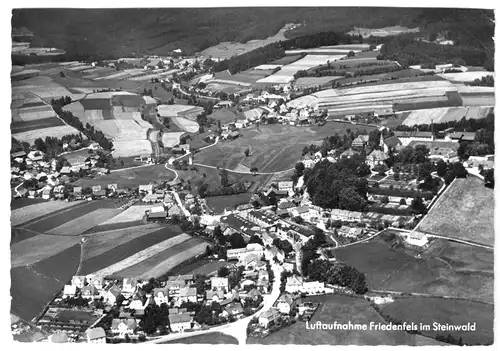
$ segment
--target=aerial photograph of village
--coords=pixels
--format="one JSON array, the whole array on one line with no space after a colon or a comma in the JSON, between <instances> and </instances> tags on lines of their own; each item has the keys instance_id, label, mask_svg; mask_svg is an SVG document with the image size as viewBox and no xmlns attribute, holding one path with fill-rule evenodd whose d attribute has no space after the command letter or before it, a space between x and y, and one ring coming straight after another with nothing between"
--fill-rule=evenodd
<instances>
[{"instance_id":1,"label":"aerial photograph of village","mask_svg":"<svg viewBox=\"0 0 500 351\"><path fill-rule=\"evenodd\" d=\"M494 53L495 18L493 9L338 7L12 9L11 49L10 246L10 332L14 341L45 343L297 345L420 346L492 345L494 341Z\"/></svg>"}]
</instances>

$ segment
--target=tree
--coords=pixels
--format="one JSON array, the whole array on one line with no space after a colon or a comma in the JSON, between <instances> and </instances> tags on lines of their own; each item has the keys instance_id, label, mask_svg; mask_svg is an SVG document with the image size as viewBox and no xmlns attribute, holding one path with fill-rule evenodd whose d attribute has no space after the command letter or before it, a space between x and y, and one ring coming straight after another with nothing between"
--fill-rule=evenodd
<instances>
[{"instance_id":1,"label":"tree","mask_svg":"<svg viewBox=\"0 0 500 351\"><path fill-rule=\"evenodd\" d=\"M494 188L495 179L494 178L494 169L488 169L485 173L485 174L484 178L485 186L490 188Z\"/></svg>"},{"instance_id":2,"label":"tree","mask_svg":"<svg viewBox=\"0 0 500 351\"><path fill-rule=\"evenodd\" d=\"M443 177L446 173L448 169L448 167L446 163L441 158L437 163L436 168L437 174L439 177Z\"/></svg>"},{"instance_id":3,"label":"tree","mask_svg":"<svg viewBox=\"0 0 500 351\"><path fill-rule=\"evenodd\" d=\"M228 173L226 169L222 169L220 172L220 177L221 185L224 187L228 187L229 185Z\"/></svg>"},{"instance_id":4,"label":"tree","mask_svg":"<svg viewBox=\"0 0 500 351\"><path fill-rule=\"evenodd\" d=\"M381 164L377 164L374 168L373 166L373 171L377 172L379 175L383 175L383 176L387 175L385 173L388 169L388 167L383 163L379 163Z\"/></svg>"},{"instance_id":5,"label":"tree","mask_svg":"<svg viewBox=\"0 0 500 351\"><path fill-rule=\"evenodd\" d=\"M406 205L406 201L403 197L400 201L400 205Z\"/></svg>"},{"instance_id":6,"label":"tree","mask_svg":"<svg viewBox=\"0 0 500 351\"><path fill-rule=\"evenodd\" d=\"M245 241L243 237L240 233L234 233L230 236L229 241L230 243L232 248L242 248L246 246L245 243Z\"/></svg>"},{"instance_id":7,"label":"tree","mask_svg":"<svg viewBox=\"0 0 500 351\"><path fill-rule=\"evenodd\" d=\"M347 57L351 57L355 56L355 55L354 51L349 51L348 55L347 56Z\"/></svg>"},{"instance_id":8,"label":"tree","mask_svg":"<svg viewBox=\"0 0 500 351\"><path fill-rule=\"evenodd\" d=\"M244 153L246 157L248 157L250 153L250 150L247 148Z\"/></svg>"},{"instance_id":9,"label":"tree","mask_svg":"<svg viewBox=\"0 0 500 351\"><path fill-rule=\"evenodd\" d=\"M256 234L254 234L250 239L248 243L250 244L251 243L256 243L261 245L264 246L264 244L260 236Z\"/></svg>"},{"instance_id":10,"label":"tree","mask_svg":"<svg viewBox=\"0 0 500 351\"><path fill-rule=\"evenodd\" d=\"M425 213L426 209L426 207L421 197L417 197L413 199L411 206L412 210L417 213L421 214Z\"/></svg>"},{"instance_id":11,"label":"tree","mask_svg":"<svg viewBox=\"0 0 500 351\"><path fill-rule=\"evenodd\" d=\"M250 167L250 172L254 174L254 175L258 172L258 168L256 167L252 167L251 169Z\"/></svg>"},{"instance_id":12,"label":"tree","mask_svg":"<svg viewBox=\"0 0 500 351\"><path fill-rule=\"evenodd\" d=\"M220 267L217 272L218 277L227 277L230 273L229 269L225 266L221 267Z\"/></svg>"},{"instance_id":13,"label":"tree","mask_svg":"<svg viewBox=\"0 0 500 351\"><path fill-rule=\"evenodd\" d=\"M357 175L360 177L363 177L372 173L371 172L369 165L365 164L367 163L363 163L358 167L357 171Z\"/></svg>"}]
</instances>

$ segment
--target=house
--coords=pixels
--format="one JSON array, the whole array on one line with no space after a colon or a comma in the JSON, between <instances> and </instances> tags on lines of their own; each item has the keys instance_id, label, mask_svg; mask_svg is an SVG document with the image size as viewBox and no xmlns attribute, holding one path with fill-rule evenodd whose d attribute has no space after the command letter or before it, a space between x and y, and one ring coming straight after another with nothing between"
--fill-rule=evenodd
<instances>
[{"instance_id":1,"label":"house","mask_svg":"<svg viewBox=\"0 0 500 351\"><path fill-rule=\"evenodd\" d=\"M278 184L278 190L283 191L288 191L293 190L293 182L291 181L279 181Z\"/></svg>"},{"instance_id":2,"label":"house","mask_svg":"<svg viewBox=\"0 0 500 351\"><path fill-rule=\"evenodd\" d=\"M302 292L309 294L319 293L325 290L324 282L312 281L310 282L303 282L301 289L301 293Z\"/></svg>"},{"instance_id":3,"label":"house","mask_svg":"<svg viewBox=\"0 0 500 351\"><path fill-rule=\"evenodd\" d=\"M104 295L104 300L109 304L114 305L118 296L121 295L121 291L120 288L114 285L107 290Z\"/></svg>"},{"instance_id":4,"label":"house","mask_svg":"<svg viewBox=\"0 0 500 351\"><path fill-rule=\"evenodd\" d=\"M177 205L172 205L172 206L168 208L168 217L171 217L175 215L182 215L182 209Z\"/></svg>"},{"instance_id":5,"label":"house","mask_svg":"<svg viewBox=\"0 0 500 351\"><path fill-rule=\"evenodd\" d=\"M97 290L101 290L103 288L104 282L104 278L101 276L91 275L86 277L89 285L93 285Z\"/></svg>"},{"instance_id":6,"label":"house","mask_svg":"<svg viewBox=\"0 0 500 351\"><path fill-rule=\"evenodd\" d=\"M150 300L148 297L144 303L143 301L143 297L136 295L132 300L129 305L128 307L130 310L134 310L136 312L136 316L138 311L144 311L144 309L150 304Z\"/></svg>"},{"instance_id":7,"label":"house","mask_svg":"<svg viewBox=\"0 0 500 351\"><path fill-rule=\"evenodd\" d=\"M273 196L277 199L279 199L284 198L289 196L289 194L287 190L280 190L273 188L275 187L270 187L266 192L265 190L264 194L269 200L271 196Z\"/></svg>"},{"instance_id":8,"label":"house","mask_svg":"<svg viewBox=\"0 0 500 351\"><path fill-rule=\"evenodd\" d=\"M273 234L273 236L266 232L264 232L261 234L261 238L263 242L263 244L267 246L271 246L275 237Z\"/></svg>"},{"instance_id":9,"label":"house","mask_svg":"<svg viewBox=\"0 0 500 351\"><path fill-rule=\"evenodd\" d=\"M245 120L237 120L235 123L236 128L240 129L246 127L247 125L247 121Z\"/></svg>"},{"instance_id":10,"label":"house","mask_svg":"<svg viewBox=\"0 0 500 351\"><path fill-rule=\"evenodd\" d=\"M398 137L402 144L402 146L407 146L410 142L415 141L431 141L435 138L432 132L411 131L409 132L395 131L394 134L397 138Z\"/></svg>"},{"instance_id":11,"label":"house","mask_svg":"<svg viewBox=\"0 0 500 351\"><path fill-rule=\"evenodd\" d=\"M251 243L253 244L248 244L245 248L235 249L231 249L227 250L227 258L230 259L236 259L240 260L244 258L246 256L253 254L260 258L264 253L264 249L261 244L255 243Z\"/></svg>"},{"instance_id":12,"label":"house","mask_svg":"<svg viewBox=\"0 0 500 351\"><path fill-rule=\"evenodd\" d=\"M285 293L278 298L276 305L280 313L286 314L290 314L290 313L295 306L296 304L293 295L286 293Z\"/></svg>"},{"instance_id":13,"label":"house","mask_svg":"<svg viewBox=\"0 0 500 351\"><path fill-rule=\"evenodd\" d=\"M345 210L333 209L331 212L331 219L334 220L338 220L348 222L357 222L361 221L363 214L362 212L350 211Z\"/></svg>"},{"instance_id":14,"label":"house","mask_svg":"<svg viewBox=\"0 0 500 351\"><path fill-rule=\"evenodd\" d=\"M259 325L265 328L269 327L269 326L277 321L280 316L280 313L278 309L272 308L260 315L259 320Z\"/></svg>"},{"instance_id":15,"label":"house","mask_svg":"<svg viewBox=\"0 0 500 351\"><path fill-rule=\"evenodd\" d=\"M257 265L259 261L259 257L255 254L249 254L240 259L240 263L247 269L252 269Z\"/></svg>"},{"instance_id":16,"label":"house","mask_svg":"<svg viewBox=\"0 0 500 351\"><path fill-rule=\"evenodd\" d=\"M99 327L95 328L93 328L87 329L86 334L88 343L95 343L97 344L106 343L106 334L103 328Z\"/></svg>"},{"instance_id":17,"label":"house","mask_svg":"<svg viewBox=\"0 0 500 351\"><path fill-rule=\"evenodd\" d=\"M448 133L445 137L445 141L451 140L461 142L461 141L472 142L475 140L476 133L474 132L454 132L452 133Z\"/></svg>"},{"instance_id":18,"label":"house","mask_svg":"<svg viewBox=\"0 0 500 351\"><path fill-rule=\"evenodd\" d=\"M52 190L50 188L46 188L42 190L42 199L47 200L51 198Z\"/></svg>"},{"instance_id":19,"label":"house","mask_svg":"<svg viewBox=\"0 0 500 351\"><path fill-rule=\"evenodd\" d=\"M383 151L379 150L374 150L366 157L365 161L371 168L376 167L374 166L385 164L385 161L389 158Z\"/></svg>"},{"instance_id":20,"label":"house","mask_svg":"<svg viewBox=\"0 0 500 351\"><path fill-rule=\"evenodd\" d=\"M311 214L309 208L306 206L300 206L302 207L297 207L292 209L291 212L292 216L295 217L300 217L304 219L305 220L309 220L311 216Z\"/></svg>"},{"instance_id":21,"label":"house","mask_svg":"<svg viewBox=\"0 0 500 351\"><path fill-rule=\"evenodd\" d=\"M247 216L248 220L249 220L263 228L268 228L274 226L279 221L279 217L274 214L270 212L264 211L259 211L253 210L255 211L250 211Z\"/></svg>"},{"instance_id":22,"label":"house","mask_svg":"<svg viewBox=\"0 0 500 351\"><path fill-rule=\"evenodd\" d=\"M235 139L240 135L238 131L232 131L232 133L231 131L227 137L228 140L233 140Z\"/></svg>"},{"instance_id":23,"label":"house","mask_svg":"<svg viewBox=\"0 0 500 351\"><path fill-rule=\"evenodd\" d=\"M169 303L169 289L167 288L154 288L153 291L153 295L155 303L159 306L163 303Z\"/></svg>"},{"instance_id":24,"label":"house","mask_svg":"<svg viewBox=\"0 0 500 351\"><path fill-rule=\"evenodd\" d=\"M181 288L185 288L186 284L187 283L183 280L168 280L166 284L166 289L167 287L169 296L178 296Z\"/></svg>"},{"instance_id":25,"label":"house","mask_svg":"<svg viewBox=\"0 0 500 351\"><path fill-rule=\"evenodd\" d=\"M65 331L57 331L56 332L48 337L48 342L51 343L68 343L69 341L69 339Z\"/></svg>"},{"instance_id":26,"label":"house","mask_svg":"<svg viewBox=\"0 0 500 351\"><path fill-rule=\"evenodd\" d=\"M181 304L184 302L197 302L197 292L196 288L193 288L185 287L180 289L179 290L179 296L178 294L177 304Z\"/></svg>"},{"instance_id":27,"label":"house","mask_svg":"<svg viewBox=\"0 0 500 351\"><path fill-rule=\"evenodd\" d=\"M406 236L406 239L408 244L417 246L421 247L426 245L428 243L428 239L426 235L424 233L411 231L413 232L409 232Z\"/></svg>"},{"instance_id":28,"label":"house","mask_svg":"<svg viewBox=\"0 0 500 351\"><path fill-rule=\"evenodd\" d=\"M228 291L228 278L226 277L211 277L211 286L212 290L214 289L224 291Z\"/></svg>"},{"instance_id":29,"label":"house","mask_svg":"<svg viewBox=\"0 0 500 351\"><path fill-rule=\"evenodd\" d=\"M193 274L186 274L184 275L170 276L168 277L168 281L183 281L187 284L189 284L193 282L194 281L194 277Z\"/></svg>"},{"instance_id":30,"label":"house","mask_svg":"<svg viewBox=\"0 0 500 351\"><path fill-rule=\"evenodd\" d=\"M206 291L206 300L208 304L215 302L219 303L220 301L224 300L224 295L223 291Z\"/></svg>"},{"instance_id":31,"label":"house","mask_svg":"<svg viewBox=\"0 0 500 351\"><path fill-rule=\"evenodd\" d=\"M63 298L72 297L74 297L76 294L76 286L74 285L65 285L63 291Z\"/></svg>"},{"instance_id":32,"label":"house","mask_svg":"<svg viewBox=\"0 0 500 351\"><path fill-rule=\"evenodd\" d=\"M71 283L75 286L80 289L85 285L86 281L86 277L84 276L73 276Z\"/></svg>"},{"instance_id":33,"label":"house","mask_svg":"<svg viewBox=\"0 0 500 351\"><path fill-rule=\"evenodd\" d=\"M360 152L350 149L348 149L341 153L340 157L343 158L349 158L353 157L360 154L358 153Z\"/></svg>"},{"instance_id":34,"label":"house","mask_svg":"<svg viewBox=\"0 0 500 351\"><path fill-rule=\"evenodd\" d=\"M122 294L127 298L131 296L135 291L137 287L137 279L133 278L125 278L123 281Z\"/></svg>"},{"instance_id":35,"label":"house","mask_svg":"<svg viewBox=\"0 0 500 351\"><path fill-rule=\"evenodd\" d=\"M243 313L243 308L240 302L232 302L226 306L224 310L230 315L236 317L238 317L242 315Z\"/></svg>"},{"instance_id":36,"label":"house","mask_svg":"<svg viewBox=\"0 0 500 351\"><path fill-rule=\"evenodd\" d=\"M285 258L285 255L283 251L273 246L271 249L267 250L266 253L266 259L270 261L272 261L276 258L279 262L283 262Z\"/></svg>"},{"instance_id":37,"label":"house","mask_svg":"<svg viewBox=\"0 0 500 351\"><path fill-rule=\"evenodd\" d=\"M81 290L81 294L82 298L91 300L99 297L99 292L96 288L95 286L91 285L86 285L88 286L84 286Z\"/></svg>"},{"instance_id":38,"label":"house","mask_svg":"<svg viewBox=\"0 0 500 351\"><path fill-rule=\"evenodd\" d=\"M287 278L285 287L285 291L289 293L293 293L300 292L302 288L303 280L301 276L294 275Z\"/></svg>"},{"instance_id":39,"label":"house","mask_svg":"<svg viewBox=\"0 0 500 351\"><path fill-rule=\"evenodd\" d=\"M172 315L169 315L169 320L170 328L172 332L182 332L187 329L191 329L191 316L188 314L176 314Z\"/></svg>"},{"instance_id":40,"label":"house","mask_svg":"<svg viewBox=\"0 0 500 351\"><path fill-rule=\"evenodd\" d=\"M354 139L351 146L354 148L361 149L366 148L364 147L368 144L369 138L369 136L367 135L358 135L356 139Z\"/></svg>"},{"instance_id":41,"label":"house","mask_svg":"<svg viewBox=\"0 0 500 351\"><path fill-rule=\"evenodd\" d=\"M127 334L133 334L135 329L137 328L137 323L135 319L131 318L125 319L120 319L116 318L112 320L111 328L111 332L115 334L119 334L120 337L124 337Z\"/></svg>"},{"instance_id":42,"label":"house","mask_svg":"<svg viewBox=\"0 0 500 351\"><path fill-rule=\"evenodd\" d=\"M397 151L398 151L403 147L401 141L396 135L392 136L383 140L383 149L384 153L388 154L390 149Z\"/></svg>"}]
</instances>

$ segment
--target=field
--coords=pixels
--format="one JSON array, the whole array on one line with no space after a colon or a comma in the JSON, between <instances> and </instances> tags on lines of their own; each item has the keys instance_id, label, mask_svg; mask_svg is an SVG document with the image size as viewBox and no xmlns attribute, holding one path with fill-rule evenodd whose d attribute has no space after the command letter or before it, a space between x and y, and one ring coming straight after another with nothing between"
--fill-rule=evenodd
<instances>
[{"instance_id":1,"label":"field","mask_svg":"<svg viewBox=\"0 0 500 351\"><path fill-rule=\"evenodd\" d=\"M197 133L199 129L199 127L198 123L186 118L178 117L172 117L171 120L183 130L190 133Z\"/></svg>"},{"instance_id":2,"label":"field","mask_svg":"<svg viewBox=\"0 0 500 351\"><path fill-rule=\"evenodd\" d=\"M239 72L229 77L224 78L225 81L233 81L236 83L247 83L254 84L259 80L265 78L273 73L273 69L265 69L259 68L261 69L250 69L245 71Z\"/></svg>"},{"instance_id":3,"label":"field","mask_svg":"<svg viewBox=\"0 0 500 351\"><path fill-rule=\"evenodd\" d=\"M198 268L194 268L185 274L194 274L192 275L200 274L209 276L215 274L221 266L222 267L226 267L230 265L226 262L216 261L211 261Z\"/></svg>"},{"instance_id":4,"label":"field","mask_svg":"<svg viewBox=\"0 0 500 351\"><path fill-rule=\"evenodd\" d=\"M384 241L384 238L379 237L368 242L344 248L335 249L335 257L339 260L358 269L366 274L369 289L433 294L433 295L458 297L474 299L489 302L493 300L493 254L491 250L445 241L434 241L430 248L423 252L421 258L417 257L415 252L399 247L391 250L391 241Z\"/></svg>"},{"instance_id":5,"label":"field","mask_svg":"<svg viewBox=\"0 0 500 351\"><path fill-rule=\"evenodd\" d=\"M104 226L121 223L140 221L144 218L146 209L147 211L153 206L149 205L136 205L129 208L115 216L112 217L100 223L98 227Z\"/></svg>"},{"instance_id":6,"label":"field","mask_svg":"<svg viewBox=\"0 0 500 351\"><path fill-rule=\"evenodd\" d=\"M300 59L301 57L301 55L286 55L286 56L279 59L271 62L270 64L273 65L287 65L292 63Z\"/></svg>"},{"instance_id":7,"label":"field","mask_svg":"<svg viewBox=\"0 0 500 351\"><path fill-rule=\"evenodd\" d=\"M11 211L11 226L17 226L22 224L35 218L43 216L53 212L68 208L79 204L78 202L52 201L43 201L18 208ZM17 202L19 200L15 200L13 203Z\"/></svg>"},{"instance_id":8,"label":"field","mask_svg":"<svg viewBox=\"0 0 500 351\"><path fill-rule=\"evenodd\" d=\"M180 140L183 135L186 135L186 132L182 131L178 131L180 132L170 132L164 133L162 134L162 138L161 140L165 148L172 148L180 143ZM176 126L178 125L173 124Z\"/></svg>"},{"instance_id":9,"label":"field","mask_svg":"<svg viewBox=\"0 0 500 351\"><path fill-rule=\"evenodd\" d=\"M81 178L73 184L76 186L80 186L89 187L95 185L107 186L109 184L118 184L119 188L125 188L129 187L132 188L142 184L147 184L154 181L158 182L169 181L175 177L174 173L166 169L164 165L160 163L160 165L147 166L138 168L116 171L107 175L97 176L93 179Z\"/></svg>"},{"instance_id":10,"label":"field","mask_svg":"<svg viewBox=\"0 0 500 351\"><path fill-rule=\"evenodd\" d=\"M81 149L81 150L70 152L63 155L66 160L72 165L80 164L84 163L86 159L90 157L90 154L88 149Z\"/></svg>"},{"instance_id":11,"label":"field","mask_svg":"<svg viewBox=\"0 0 500 351\"><path fill-rule=\"evenodd\" d=\"M55 236L40 234L14 244L11 247L11 267L17 267L27 265L31 265L41 260L48 258L77 244L80 242L81 238L70 236Z\"/></svg>"},{"instance_id":12,"label":"field","mask_svg":"<svg viewBox=\"0 0 500 351\"><path fill-rule=\"evenodd\" d=\"M72 276L77 272L80 258L80 245L75 245L53 256L40 261L32 265L20 267L11 268L11 294L12 298L11 311L14 314L26 320L30 320L41 312L43 308Z\"/></svg>"},{"instance_id":13,"label":"field","mask_svg":"<svg viewBox=\"0 0 500 351\"><path fill-rule=\"evenodd\" d=\"M99 272L103 274L110 274L130 266L146 258L149 253L154 252L154 248L161 249L166 245L166 241L171 240L167 243L174 243L189 239L189 236L181 235L180 228L169 226L150 232L148 228L144 234L136 237L126 235L126 241L122 241L121 237L111 238L113 243L116 241L118 245L106 245L108 250L97 255L93 255L84 244L84 251L86 255L82 261L81 274L90 274L95 272ZM103 240L102 234L92 234L100 237L98 239ZM88 245L94 245L92 239Z\"/></svg>"},{"instance_id":14,"label":"field","mask_svg":"<svg viewBox=\"0 0 500 351\"><path fill-rule=\"evenodd\" d=\"M132 226L116 230L104 231L89 235L83 246L82 255L82 260L87 261L109 251L138 238L143 238L152 233L159 232L162 228L156 224L146 224L148 225ZM159 237L163 237L158 234Z\"/></svg>"},{"instance_id":15,"label":"field","mask_svg":"<svg viewBox=\"0 0 500 351\"><path fill-rule=\"evenodd\" d=\"M177 105L173 104L175 105L162 105L158 106L158 113L159 113L161 117L175 117L179 116L179 113L182 112L188 111L194 108L195 108L195 106L187 105Z\"/></svg>"},{"instance_id":16,"label":"field","mask_svg":"<svg viewBox=\"0 0 500 351\"><path fill-rule=\"evenodd\" d=\"M437 74L441 77L451 81L460 82L472 82L477 79L481 80L480 79L487 76L491 76L495 77L493 72L481 71L477 71L475 72L471 72L453 73L449 73Z\"/></svg>"},{"instance_id":17,"label":"field","mask_svg":"<svg viewBox=\"0 0 500 351\"><path fill-rule=\"evenodd\" d=\"M366 331L342 330L307 330L304 322L298 322L294 324L268 336L262 339L260 338L249 337L247 342L251 344L262 344L266 345L281 344L316 345L392 345L413 345L413 336L401 331L380 331L370 330ZM319 321L323 323L333 323L335 322L343 324L350 322L354 324L368 324L372 322L385 324L385 322L364 298L356 298L338 295L324 295L304 298L303 302L321 302L320 306L309 322L309 326Z\"/></svg>"},{"instance_id":18,"label":"field","mask_svg":"<svg viewBox=\"0 0 500 351\"><path fill-rule=\"evenodd\" d=\"M254 128L240 131L241 135L238 139L227 142L220 142L215 146L203 150L195 155L193 162L226 168L234 170L240 164L248 168L257 167L260 172L277 172L293 168L300 158L303 147L315 143L320 143L324 137L333 135L337 133L343 134L346 129L357 130L370 129L370 127L358 126L345 123L330 122L323 126L300 127L277 125L270 125L260 126L260 131ZM249 147L250 155L245 157L244 152Z\"/></svg>"},{"instance_id":19,"label":"field","mask_svg":"<svg viewBox=\"0 0 500 351\"><path fill-rule=\"evenodd\" d=\"M265 78L258 80L257 83L283 84L292 81L294 74L300 70L306 70L311 68L322 64L326 64L328 61L332 62L340 59L346 55L344 54L342 55L308 55L301 59L292 63L282 67L281 70L274 74Z\"/></svg>"},{"instance_id":20,"label":"field","mask_svg":"<svg viewBox=\"0 0 500 351\"><path fill-rule=\"evenodd\" d=\"M220 213L224 212L224 209L235 209L239 205L244 204L248 204L250 199L250 194L246 193L234 195L224 196L216 196L207 198L207 205L216 213Z\"/></svg>"},{"instance_id":21,"label":"field","mask_svg":"<svg viewBox=\"0 0 500 351\"><path fill-rule=\"evenodd\" d=\"M189 239L182 242L180 236L175 238L176 240L170 239L169 246L166 245L162 247L163 251L154 251L150 253L153 255L148 255L133 265L123 266L123 270L112 272L113 277L118 277L122 278L129 277L136 277L140 279L158 278L166 273L171 269L184 261L194 257L205 252L206 248L209 244L201 239L195 238Z\"/></svg>"},{"instance_id":22,"label":"field","mask_svg":"<svg viewBox=\"0 0 500 351\"><path fill-rule=\"evenodd\" d=\"M467 93L465 92L463 93L459 91L459 94L463 102L464 107L465 106L495 106L495 97L494 93L485 92L483 93Z\"/></svg>"},{"instance_id":23,"label":"field","mask_svg":"<svg viewBox=\"0 0 500 351\"><path fill-rule=\"evenodd\" d=\"M66 135L71 134L79 134L80 132L76 129L68 125L58 125L56 126L46 127L42 129L27 130L21 132L13 133L13 137L22 142L23 141L33 144L36 139L39 138L45 139L47 136L61 138Z\"/></svg>"},{"instance_id":24,"label":"field","mask_svg":"<svg viewBox=\"0 0 500 351\"><path fill-rule=\"evenodd\" d=\"M426 324L431 326L431 330L422 332L423 335L433 337L438 334L445 335L449 334L458 339L460 336L465 344L470 345L493 344L493 317L494 319L493 305L462 300L432 298L410 297L408 298L398 298L392 303L386 305L382 308L382 312L402 321ZM432 331L432 325L435 322L453 325L463 325L469 323L476 323L476 331L467 331L463 332L457 331Z\"/></svg>"},{"instance_id":25,"label":"field","mask_svg":"<svg viewBox=\"0 0 500 351\"><path fill-rule=\"evenodd\" d=\"M258 48L272 43L278 41L284 40L286 39L284 35L285 31L291 26L287 23L283 28L279 30L276 34L266 39L251 40L245 43L231 42L221 42L214 46L208 48L200 52L200 55L207 57L219 58L221 60L229 58L236 55L240 55Z\"/></svg>"},{"instance_id":26,"label":"field","mask_svg":"<svg viewBox=\"0 0 500 351\"><path fill-rule=\"evenodd\" d=\"M47 234L56 235L79 235L95 227L104 221L109 219L123 211L119 209L101 208L91 212L83 215L75 219L67 221L63 224L51 229L46 232Z\"/></svg>"},{"instance_id":27,"label":"field","mask_svg":"<svg viewBox=\"0 0 500 351\"><path fill-rule=\"evenodd\" d=\"M117 206L117 200L105 199L107 200L102 200L87 202L82 202L78 205L70 207L62 211L58 211L40 218L34 219L23 225L23 227L34 231L41 232L47 232L68 222L73 220L77 220L81 217L86 215L96 210L109 209ZM66 234L72 234L72 230L69 228ZM79 228L74 229L79 233Z\"/></svg>"},{"instance_id":28,"label":"field","mask_svg":"<svg viewBox=\"0 0 500 351\"><path fill-rule=\"evenodd\" d=\"M483 181L470 175L467 179L456 179L433 207L416 229L420 231L467 240L493 246L495 234L494 227L494 190L484 187Z\"/></svg>"},{"instance_id":29,"label":"field","mask_svg":"<svg viewBox=\"0 0 500 351\"><path fill-rule=\"evenodd\" d=\"M493 113L493 107L467 107L448 107L410 111L407 115L402 124L410 126L420 124L443 123L451 121L459 121L464 117L467 119L477 119L486 118L488 114Z\"/></svg>"},{"instance_id":30,"label":"field","mask_svg":"<svg viewBox=\"0 0 500 351\"><path fill-rule=\"evenodd\" d=\"M296 87L300 89L311 87L312 87L322 86L342 77L338 76L327 76L325 77L305 77L297 79L293 84Z\"/></svg>"},{"instance_id":31,"label":"field","mask_svg":"<svg viewBox=\"0 0 500 351\"><path fill-rule=\"evenodd\" d=\"M191 336L187 336L184 338L166 342L163 344L208 344L212 345L219 344L232 344L237 345L238 341L234 337L218 332L212 332L201 335Z\"/></svg>"},{"instance_id":32,"label":"field","mask_svg":"<svg viewBox=\"0 0 500 351\"><path fill-rule=\"evenodd\" d=\"M45 200L41 198L32 199L28 198L16 198L18 199L13 199L12 198L10 208L11 206L11 211L13 211L21 208L40 203L46 203L50 201L46 200Z\"/></svg>"},{"instance_id":33,"label":"field","mask_svg":"<svg viewBox=\"0 0 500 351\"><path fill-rule=\"evenodd\" d=\"M383 37L401 34L404 33L412 33L419 32L419 28L409 28L402 26L394 26L390 27L386 27L378 29L374 29L359 27L353 27L355 28L346 34L353 35L360 35L364 38L369 38L367 37L374 36Z\"/></svg>"},{"instance_id":34,"label":"field","mask_svg":"<svg viewBox=\"0 0 500 351\"><path fill-rule=\"evenodd\" d=\"M225 108L218 110L214 110L214 112L208 116L207 117L218 121L220 120L222 124L233 123L235 118L237 117L238 113L235 108L231 108L227 109Z\"/></svg>"}]
</instances>

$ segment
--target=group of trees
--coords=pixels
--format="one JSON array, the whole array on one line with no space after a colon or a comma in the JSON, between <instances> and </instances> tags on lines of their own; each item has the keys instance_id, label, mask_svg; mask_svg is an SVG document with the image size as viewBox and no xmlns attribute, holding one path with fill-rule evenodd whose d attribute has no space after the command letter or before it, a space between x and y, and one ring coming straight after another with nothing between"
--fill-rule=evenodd
<instances>
[{"instance_id":1,"label":"group of trees","mask_svg":"<svg viewBox=\"0 0 500 351\"><path fill-rule=\"evenodd\" d=\"M473 86L480 86L493 87L494 85L494 77L491 75L487 75L489 76L482 77L480 80L479 78L474 80L470 85Z\"/></svg>"},{"instance_id":2,"label":"group of trees","mask_svg":"<svg viewBox=\"0 0 500 351\"><path fill-rule=\"evenodd\" d=\"M389 40L381 49L378 59L398 61L403 67L407 67L411 65L428 64L432 65L437 64L441 64L451 62L458 58L462 58L467 65L476 66L482 66L487 64L487 50L469 46L447 45L443 45L432 43L428 43L414 39L412 35L398 35Z\"/></svg>"},{"instance_id":3,"label":"group of trees","mask_svg":"<svg viewBox=\"0 0 500 351\"><path fill-rule=\"evenodd\" d=\"M164 303L159 306L155 304L149 305L144 309L144 314L139 322L139 326L145 333L149 334L153 334L158 331L162 336L168 332L169 324L169 318L168 320L169 312L169 306Z\"/></svg>"},{"instance_id":4,"label":"group of trees","mask_svg":"<svg viewBox=\"0 0 500 351\"><path fill-rule=\"evenodd\" d=\"M346 65L341 65L337 68L333 68L331 63L307 70L299 70L294 76L295 80L302 77L313 77L336 76L343 76L347 78L393 72L398 71L404 68L396 64L389 64L385 62L375 61L372 63L363 63L349 67Z\"/></svg>"},{"instance_id":5,"label":"group of trees","mask_svg":"<svg viewBox=\"0 0 500 351\"><path fill-rule=\"evenodd\" d=\"M357 294L364 294L368 289L365 274L359 271L355 268L344 264L334 263L324 260L312 260L307 267L307 271L309 278L333 285L338 285L349 288Z\"/></svg>"},{"instance_id":6,"label":"group of trees","mask_svg":"<svg viewBox=\"0 0 500 351\"><path fill-rule=\"evenodd\" d=\"M68 149L74 150L78 149L82 146L84 141L81 133L79 134L72 134L66 135L61 138L47 136L45 139L39 138L35 139L34 144L36 149L45 153L47 160L54 157L64 151L63 145L68 143ZM28 145L28 151L29 149L29 142Z\"/></svg>"},{"instance_id":7,"label":"group of trees","mask_svg":"<svg viewBox=\"0 0 500 351\"><path fill-rule=\"evenodd\" d=\"M461 162L447 163L440 159L436 164L436 171L438 176L443 178L448 186L455 178L463 178L467 177L468 173Z\"/></svg>"},{"instance_id":8,"label":"group of trees","mask_svg":"<svg viewBox=\"0 0 500 351\"><path fill-rule=\"evenodd\" d=\"M324 160L316 164L305 180L306 187L314 205L331 209L336 208L354 211L362 211L366 204L366 195L368 187L366 179L356 175L357 168L365 161L363 159L354 157L349 159L342 159L335 163Z\"/></svg>"}]
</instances>

